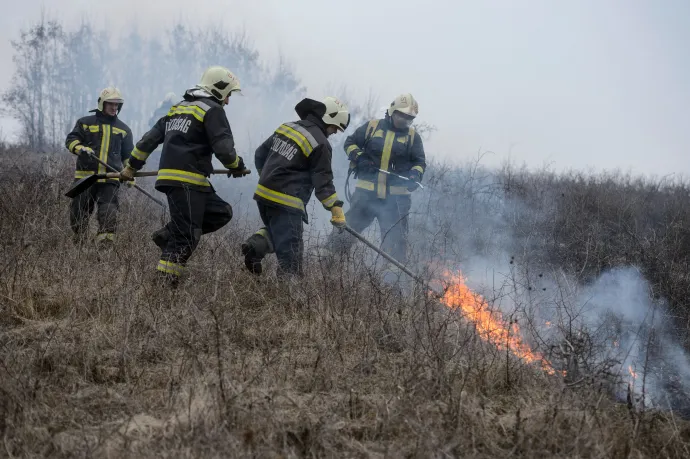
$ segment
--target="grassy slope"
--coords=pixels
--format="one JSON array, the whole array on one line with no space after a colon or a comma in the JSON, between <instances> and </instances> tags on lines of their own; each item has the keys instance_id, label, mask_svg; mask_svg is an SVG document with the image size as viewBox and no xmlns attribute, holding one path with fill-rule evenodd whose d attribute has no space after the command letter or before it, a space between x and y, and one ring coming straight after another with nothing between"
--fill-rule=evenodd
<instances>
[{"instance_id":1,"label":"grassy slope","mask_svg":"<svg viewBox=\"0 0 690 459\"><path fill-rule=\"evenodd\" d=\"M260 457L332 456L347 457L505 457L687 457L690 453L690 424L665 414L635 412L611 401L598 385L570 388L563 381L521 364L478 339L472 328L456 314L418 295L403 299L379 286L376 275L358 263L326 269L310 259L309 277L301 288L288 292L269 278L258 281L241 271L237 244L248 232L239 222L205 239L191 261L189 280L174 294L151 282L158 252L147 236L160 223L154 208L131 191L124 194L120 238L113 253L99 255L92 247L79 251L72 247L66 219L68 200L62 196L70 181L71 165L60 161L41 165L7 154L0 168L0 250L4 255L0 268L0 432L4 441L0 449L11 456L99 457L226 457L235 453Z\"/></svg>"}]
</instances>

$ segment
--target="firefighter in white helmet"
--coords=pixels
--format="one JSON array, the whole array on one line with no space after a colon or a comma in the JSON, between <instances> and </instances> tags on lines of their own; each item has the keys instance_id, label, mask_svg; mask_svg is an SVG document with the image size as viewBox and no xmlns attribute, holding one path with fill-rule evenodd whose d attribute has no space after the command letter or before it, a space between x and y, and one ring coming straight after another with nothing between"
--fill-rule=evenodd
<instances>
[{"instance_id":1,"label":"firefighter in white helmet","mask_svg":"<svg viewBox=\"0 0 690 459\"><path fill-rule=\"evenodd\" d=\"M120 176L124 179L132 179L135 171L141 169L150 155L158 145L163 144L155 188L167 196L171 221L161 229L153 233L152 238L162 251L157 267L157 273L173 287L177 286L188 260L198 245L202 235L219 230L230 222L233 214L231 206L217 195L208 178L213 170L212 159L213 154L230 171L229 176L238 177L247 174L243 160L236 152L231 128L224 109L232 95L241 92L239 80L229 69L219 66L211 66L204 72L199 83L185 92L182 100L171 107L137 143L127 164Z\"/></svg>"},{"instance_id":2,"label":"firefighter in white helmet","mask_svg":"<svg viewBox=\"0 0 690 459\"><path fill-rule=\"evenodd\" d=\"M97 108L90 111L93 115L88 115L77 120L73 129L67 136L65 145L69 151L77 156L75 180L94 174L110 172L104 165L98 162L97 158L118 170L123 169L123 163L128 159L133 148L133 141L131 129L118 117L124 102L121 92L116 87L107 87L100 92L97 101ZM85 242L89 218L97 206L98 231L96 241L108 245L113 241L117 226L118 194L120 182L116 179L102 179L87 191L72 199L70 210L70 221L75 243Z\"/></svg>"},{"instance_id":3,"label":"firefighter in white helmet","mask_svg":"<svg viewBox=\"0 0 690 459\"><path fill-rule=\"evenodd\" d=\"M354 171L357 181L350 208L345 215L350 226L357 232L361 232L377 219L380 227L383 250L402 263L407 262L407 252L408 214L411 207L411 193L417 189L426 168L425 154L421 137L411 125L419 112L418 104L412 94L406 93L398 96L391 103L382 119L372 120L360 126L345 140L344 147ZM337 250L347 250L355 240L350 235L333 232L330 239L331 247ZM386 171L406 178L407 180L386 173Z\"/></svg>"},{"instance_id":4,"label":"firefighter in white helmet","mask_svg":"<svg viewBox=\"0 0 690 459\"><path fill-rule=\"evenodd\" d=\"M303 240L303 222L308 223L306 208L313 192L325 209L331 212L331 223L338 228L346 225L342 207L343 202L339 199L333 181L332 162L332 148L327 137L343 131L349 126L350 115L346 105L334 97L326 97L321 101L305 98L296 105L295 109L300 120L281 124L275 131L255 152L255 165L260 174L259 182L254 195L264 227L251 236L241 247L247 269L256 274L262 273L261 261L269 253L275 253L278 261L278 275L283 278L293 276L302 276Z\"/></svg>"}]
</instances>

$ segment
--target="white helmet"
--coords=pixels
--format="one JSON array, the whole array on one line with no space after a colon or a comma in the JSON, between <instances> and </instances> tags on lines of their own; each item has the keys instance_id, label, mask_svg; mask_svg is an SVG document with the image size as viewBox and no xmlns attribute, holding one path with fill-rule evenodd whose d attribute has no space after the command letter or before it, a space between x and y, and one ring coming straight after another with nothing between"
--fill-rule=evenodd
<instances>
[{"instance_id":1,"label":"white helmet","mask_svg":"<svg viewBox=\"0 0 690 459\"><path fill-rule=\"evenodd\" d=\"M335 125L340 131L344 131L348 126L350 122L350 115L347 106L337 98L329 96L323 99L322 102L326 108L325 114L322 119L326 125Z\"/></svg>"},{"instance_id":2,"label":"white helmet","mask_svg":"<svg viewBox=\"0 0 690 459\"><path fill-rule=\"evenodd\" d=\"M219 66L211 66L204 72L199 83L196 87L204 90L220 101L222 101L233 92L239 92L241 91L239 79L227 68Z\"/></svg>"},{"instance_id":3,"label":"white helmet","mask_svg":"<svg viewBox=\"0 0 690 459\"><path fill-rule=\"evenodd\" d=\"M419 109L418 104L414 97L410 93L406 93L400 95L394 99L387 111L388 116L392 116L395 111L397 111L413 118L417 116Z\"/></svg>"},{"instance_id":4,"label":"white helmet","mask_svg":"<svg viewBox=\"0 0 690 459\"><path fill-rule=\"evenodd\" d=\"M99 95L97 102L98 106L98 110L102 112L104 111L104 102L118 103L117 114L121 110L124 100L121 93L118 88L110 86L102 90Z\"/></svg>"}]
</instances>

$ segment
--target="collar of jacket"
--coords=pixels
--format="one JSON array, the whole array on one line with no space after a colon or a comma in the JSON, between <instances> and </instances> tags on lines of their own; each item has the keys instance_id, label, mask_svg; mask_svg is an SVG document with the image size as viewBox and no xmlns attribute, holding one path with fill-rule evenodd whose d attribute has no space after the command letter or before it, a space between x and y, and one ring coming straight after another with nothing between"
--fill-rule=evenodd
<instances>
[{"instance_id":1,"label":"collar of jacket","mask_svg":"<svg viewBox=\"0 0 690 459\"><path fill-rule=\"evenodd\" d=\"M199 99L208 99L212 100L217 103L221 102L212 95L206 91L202 89L198 88L189 88L182 97L188 101Z\"/></svg>"},{"instance_id":2,"label":"collar of jacket","mask_svg":"<svg viewBox=\"0 0 690 459\"><path fill-rule=\"evenodd\" d=\"M95 113L95 116L101 121L108 124L112 124L116 122L117 120L117 115L111 116L104 113L97 109L95 109L88 111Z\"/></svg>"},{"instance_id":3,"label":"collar of jacket","mask_svg":"<svg viewBox=\"0 0 690 459\"><path fill-rule=\"evenodd\" d=\"M203 90L195 88L190 88L192 89L187 90L183 96L184 101L190 101L203 99L213 104L220 105L221 103L220 101L211 95L207 92Z\"/></svg>"}]
</instances>

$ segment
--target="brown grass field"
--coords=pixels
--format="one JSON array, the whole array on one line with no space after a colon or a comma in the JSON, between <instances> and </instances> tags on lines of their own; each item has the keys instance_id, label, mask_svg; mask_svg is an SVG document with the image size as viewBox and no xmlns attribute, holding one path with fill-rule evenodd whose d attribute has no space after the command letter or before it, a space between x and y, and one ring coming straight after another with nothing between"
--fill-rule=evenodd
<instances>
[{"instance_id":1,"label":"brown grass field","mask_svg":"<svg viewBox=\"0 0 690 459\"><path fill-rule=\"evenodd\" d=\"M156 284L153 271L159 252L148 236L161 225L158 209L133 190L122 190L119 237L112 252L98 252L93 244L80 249L73 246L67 219L68 198L62 196L71 183L73 164L67 154L47 157L6 150L0 154L0 417L0 457L276 457L504 457L633 458L690 457L690 423L670 412L643 410L614 400L603 381L593 377L580 384L545 372L480 339L474 323L417 290L405 296L380 283L379 274L355 255L327 266L309 256L306 278L298 288L287 289L270 274L258 279L243 271L238 246L254 227L236 218L226 229L205 237L189 263L187 280L174 292ZM584 244L573 243L569 252L557 240L544 263L557 263L585 277L616 261L595 252L612 250L610 243L593 241L584 261ZM660 241L651 239L643 255L657 262L657 284L666 297L679 296L673 307L684 309L687 270L654 248ZM555 234L587 234L587 219L563 219L578 201L573 197L554 218L534 213L533 221L548 221ZM516 176L504 175L506 191L521 194L526 202L536 199ZM573 187L572 197L589 192L585 183ZM528 180L536 191L551 181Z\"/></svg>"}]
</instances>

